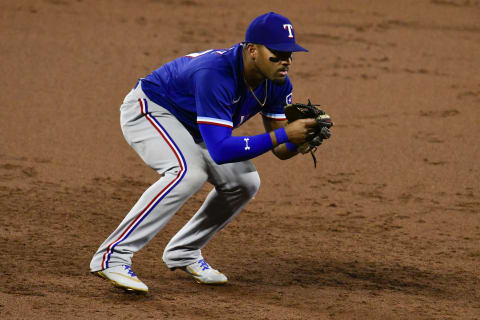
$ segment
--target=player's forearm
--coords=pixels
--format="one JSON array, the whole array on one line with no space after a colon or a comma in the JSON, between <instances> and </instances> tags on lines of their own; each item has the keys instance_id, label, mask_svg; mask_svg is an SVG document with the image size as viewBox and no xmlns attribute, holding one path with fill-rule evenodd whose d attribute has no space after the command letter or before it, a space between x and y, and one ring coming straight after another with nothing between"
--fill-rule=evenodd
<instances>
[{"instance_id":1,"label":"player's forearm","mask_svg":"<svg viewBox=\"0 0 480 320\"><path fill-rule=\"evenodd\" d=\"M281 144L273 149L272 151L276 157L282 160L286 160L291 158L298 154L298 150L296 145L290 144L290 150L289 147L288 149L286 144Z\"/></svg>"},{"instance_id":2,"label":"player's forearm","mask_svg":"<svg viewBox=\"0 0 480 320\"><path fill-rule=\"evenodd\" d=\"M283 128L280 128L274 131L270 131L270 136L272 140L272 144L275 146L272 150L272 151L276 157L282 160L285 160L290 158L294 156L298 153L297 149L298 149L297 145L294 144L289 142L279 144L277 139L278 131L276 131ZM285 138L282 139L285 140Z\"/></svg>"},{"instance_id":3,"label":"player's forearm","mask_svg":"<svg viewBox=\"0 0 480 320\"><path fill-rule=\"evenodd\" d=\"M221 141L214 143L210 143L206 141L207 148L213 160L218 164L243 161L254 158L272 149L272 143L268 134L260 134L262 135L250 136L231 136Z\"/></svg>"},{"instance_id":4,"label":"player's forearm","mask_svg":"<svg viewBox=\"0 0 480 320\"><path fill-rule=\"evenodd\" d=\"M205 124L200 124L199 127L210 155L215 162L219 164L242 161L254 158L272 149L287 140L287 136L283 128L272 132L251 136L231 136L231 128L227 128L220 126Z\"/></svg>"}]
</instances>

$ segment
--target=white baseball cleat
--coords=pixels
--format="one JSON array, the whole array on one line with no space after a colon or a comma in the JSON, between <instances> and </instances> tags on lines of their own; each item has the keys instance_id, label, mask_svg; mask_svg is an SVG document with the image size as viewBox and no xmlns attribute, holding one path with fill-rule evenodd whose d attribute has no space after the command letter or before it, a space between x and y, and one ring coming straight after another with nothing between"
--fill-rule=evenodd
<instances>
[{"instance_id":1,"label":"white baseball cleat","mask_svg":"<svg viewBox=\"0 0 480 320\"><path fill-rule=\"evenodd\" d=\"M217 270L212 268L204 259L201 259L196 262L187 266L180 268L191 275L198 283L205 284L214 284L212 285L224 284L228 281L227 277L222 273Z\"/></svg>"},{"instance_id":2,"label":"white baseball cleat","mask_svg":"<svg viewBox=\"0 0 480 320\"><path fill-rule=\"evenodd\" d=\"M102 278L108 280L118 287L130 292L144 293L148 292L148 288L136 275L131 269L130 265L124 265L122 266L117 266L109 268L96 272L95 274Z\"/></svg>"}]
</instances>

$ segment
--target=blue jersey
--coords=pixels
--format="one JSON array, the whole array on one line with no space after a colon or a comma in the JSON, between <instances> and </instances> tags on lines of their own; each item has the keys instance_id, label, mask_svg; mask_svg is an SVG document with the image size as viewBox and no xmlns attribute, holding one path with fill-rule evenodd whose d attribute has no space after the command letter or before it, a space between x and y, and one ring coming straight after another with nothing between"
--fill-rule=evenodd
<instances>
[{"instance_id":1,"label":"blue jersey","mask_svg":"<svg viewBox=\"0 0 480 320\"><path fill-rule=\"evenodd\" d=\"M267 80L257 87L254 92L257 99L251 94L244 80L243 71L242 44L238 44L227 50L208 50L203 52L190 54L176 59L158 68L142 80L142 88L148 98L171 112L185 127L192 135L195 141L199 142L203 140L199 130L199 124L210 124L232 128L236 128L260 111L266 117L285 121L284 106L291 102L292 86L288 76L284 84L280 85ZM265 106L261 106L257 100L263 102L265 99Z\"/></svg>"}]
</instances>

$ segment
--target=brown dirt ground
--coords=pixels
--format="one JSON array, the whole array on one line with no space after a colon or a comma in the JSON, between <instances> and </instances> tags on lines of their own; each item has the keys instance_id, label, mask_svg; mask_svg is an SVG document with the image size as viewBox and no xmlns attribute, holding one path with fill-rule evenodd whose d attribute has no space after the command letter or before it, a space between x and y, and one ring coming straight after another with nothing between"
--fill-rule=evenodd
<instances>
[{"instance_id":1,"label":"brown dirt ground","mask_svg":"<svg viewBox=\"0 0 480 320\"><path fill-rule=\"evenodd\" d=\"M0 131L0 240L0 319L147 319L480 319L480 77L480 0L326 1L252 1L142 0L136 1L0 0ZM127 295L88 273L90 258L101 242L114 229L145 188L158 178L125 143L119 125L119 104L138 78L176 56L209 48L224 48L242 40L249 20L270 10L285 14L294 22L299 43L310 49L308 54L296 54L291 74L295 87L295 101L305 101L307 97L324 105L336 123L333 138L318 149L319 167L313 171L310 156L300 156L288 161L277 161L270 153L254 160L263 180L258 196L235 221L213 239L204 252L209 262L229 275L230 283L222 287L199 286L183 273L168 271L160 259L165 243L199 206L210 186L191 199L148 246L135 256L134 269L151 288L148 296ZM259 118L239 129L239 133L259 133L262 129Z\"/></svg>"}]
</instances>

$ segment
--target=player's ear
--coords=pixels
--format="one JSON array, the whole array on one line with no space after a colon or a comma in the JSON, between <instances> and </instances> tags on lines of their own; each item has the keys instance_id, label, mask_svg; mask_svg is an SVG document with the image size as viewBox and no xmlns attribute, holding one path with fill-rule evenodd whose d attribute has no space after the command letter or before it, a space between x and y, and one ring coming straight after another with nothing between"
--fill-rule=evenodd
<instances>
[{"instance_id":1,"label":"player's ear","mask_svg":"<svg viewBox=\"0 0 480 320\"><path fill-rule=\"evenodd\" d=\"M256 60L259 53L260 47L262 45L259 45L255 44L253 48L254 48L252 56L252 59L255 61Z\"/></svg>"},{"instance_id":2,"label":"player's ear","mask_svg":"<svg viewBox=\"0 0 480 320\"><path fill-rule=\"evenodd\" d=\"M251 60L255 60L256 58L257 53L258 49L256 44L251 43L247 43L247 51L250 56L253 59Z\"/></svg>"}]
</instances>

